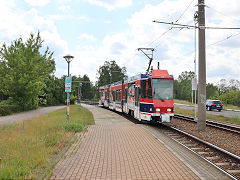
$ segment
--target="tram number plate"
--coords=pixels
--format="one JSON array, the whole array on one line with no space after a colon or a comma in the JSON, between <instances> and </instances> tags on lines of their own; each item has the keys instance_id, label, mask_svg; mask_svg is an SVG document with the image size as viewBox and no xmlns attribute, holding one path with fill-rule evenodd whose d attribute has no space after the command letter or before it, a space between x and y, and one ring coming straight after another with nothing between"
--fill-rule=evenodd
<instances>
[{"instance_id":1,"label":"tram number plate","mask_svg":"<svg viewBox=\"0 0 240 180\"><path fill-rule=\"evenodd\" d=\"M167 114L163 114L161 115L162 121L163 122L170 122L170 116Z\"/></svg>"}]
</instances>

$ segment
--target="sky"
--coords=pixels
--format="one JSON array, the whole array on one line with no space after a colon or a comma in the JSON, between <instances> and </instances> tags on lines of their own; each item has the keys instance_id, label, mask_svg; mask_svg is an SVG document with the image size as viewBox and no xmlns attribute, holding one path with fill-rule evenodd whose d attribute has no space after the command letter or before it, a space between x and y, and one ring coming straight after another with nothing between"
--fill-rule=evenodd
<instances>
[{"instance_id":1,"label":"sky","mask_svg":"<svg viewBox=\"0 0 240 180\"><path fill-rule=\"evenodd\" d=\"M8 45L14 40L21 37L25 40L29 37L30 33L37 34L38 30L44 42L44 48L49 46L50 50L54 52L54 57L56 64L55 76L60 77L67 74L67 64L63 56L69 54L75 56L70 65L70 74L78 76L88 75L91 81L95 82L99 66L103 65L105 61L115 60L121 67L125 66L129 77L139 73L145 73L148 66L149 59L141 52L136 49L143 47L154 48L153 59L152 65L157 69L157 62L160 62L160 69L165 69L176 78L184 71L194 71L195 43L195 29L190 29L170 28L174 26L151 22L155 20L167 22L176 22L182 24L194 25L194 14L197 10L197 0L0 0L0 46L4 43ZM206 29L206 42L207 82L211 83L215 83L222 79L240 79L240 30L234 29L226 30ZM216 2L215 0L205 0L206 8L206 26L217 27L240 27L240 3L236 0L220 0Z\"/></svg>"}]
</instances>

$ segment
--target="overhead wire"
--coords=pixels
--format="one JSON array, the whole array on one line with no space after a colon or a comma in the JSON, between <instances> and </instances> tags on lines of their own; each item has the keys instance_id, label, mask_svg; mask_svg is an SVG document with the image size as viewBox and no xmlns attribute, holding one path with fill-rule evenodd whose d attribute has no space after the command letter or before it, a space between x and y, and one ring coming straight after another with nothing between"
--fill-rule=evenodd
<instances>
[{"instance_id":1,"label":"overhead wire","mask_svg":"<svg viewBox=\"0 0 240 180\"><path fill-rule=\"evenodd\" d=\"M185 13L189 8L191 5L195 0L192 0L189 4L180 15L176 21L174 22L176 23L182 18ZM169 31L173 29L173 26L171 26L168 30L163 33L158 39L159 39L169 32ZM153 48L156 48L160 46L160 43L159 43ZM181 29L179 31L183 29L181 27Z\"/></svg>"},{"instance_id":2,"label":"overhead wire","mask_svg":"<svg viewBox=\"0 0 240 180\"><path fill-rule=\"evenodd\" d=\"M225 38L221 40L215 42L207 45L208 46L212 46L220 43L230 39L236 36L240 35L240 31L239 33L230 35L231 36L228 36Z\"/></svg>"},{"instance_id":3,"label":"overhead wire","mask_svg":"<svg viewBox=\"0 0 240 180\"><path fill-rule=\"evenodd\" d=\"M149 46L158 40L166 34L171 30L174 28L172 26L165 31L158 37L149 43L148 44L147 46ZM189 8L191 5L195 0L192 0L189 4L180 15L176 21L174 22L176 23L182 18L185 13ZM155 46L155 48L159 46L159 44ZM167 17L171 16L169 15L167 16L165 17Z\"/></svg>"},{"instance_id":4,"label":"overhead wire","mask_svg":"<svg viewBox=\"0 0 240 180\"><path fill-rule=\"evenodd\" d=\"M208 4L206 7L218 13L219 14L220 14L233 20L236 21L240 22L240 20L233 17L225 14L219 11L214 8L209 6Z\"/></svg>"}]
</instances>

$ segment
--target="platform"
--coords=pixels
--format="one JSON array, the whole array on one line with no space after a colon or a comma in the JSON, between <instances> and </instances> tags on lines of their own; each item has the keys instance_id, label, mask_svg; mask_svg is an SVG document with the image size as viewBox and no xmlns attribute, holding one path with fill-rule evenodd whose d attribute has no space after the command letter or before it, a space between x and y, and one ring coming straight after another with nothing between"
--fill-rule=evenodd
<instances>
[{"instance_id":1,"label":"platform","mask_svg":"<svg viewBox=\"0 0 240 180\"><path fill-rule=\"evenodd\" d=\"M96 124L89 126L87 132L77 134L77 139L75 142L58 163L55 167L51 179L187 179L227 179L219 171L200 160L192 153L185 150L178 145L173 143L155 129L142 125L133 123L119 115L111 111L94 106L84 105L87 108L93 113Z\"/></svg>"}]
</instances>

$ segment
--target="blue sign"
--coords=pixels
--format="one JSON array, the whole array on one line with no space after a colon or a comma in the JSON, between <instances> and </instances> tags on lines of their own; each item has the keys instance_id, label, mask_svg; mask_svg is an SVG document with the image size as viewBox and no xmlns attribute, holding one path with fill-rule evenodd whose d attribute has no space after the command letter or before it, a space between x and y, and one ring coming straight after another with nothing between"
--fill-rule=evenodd
<instances>
[{"instance_id":1,"label":"blue sign","mask_svg":"<svg viewBox=\"0 0 240 180\"><path fill-rule=\"evenodd\" d=\"M71 77L66 77L65 82L65 92L71 92L71 91L72 77L70 76Z\"/></svg>"}]
</instances>

